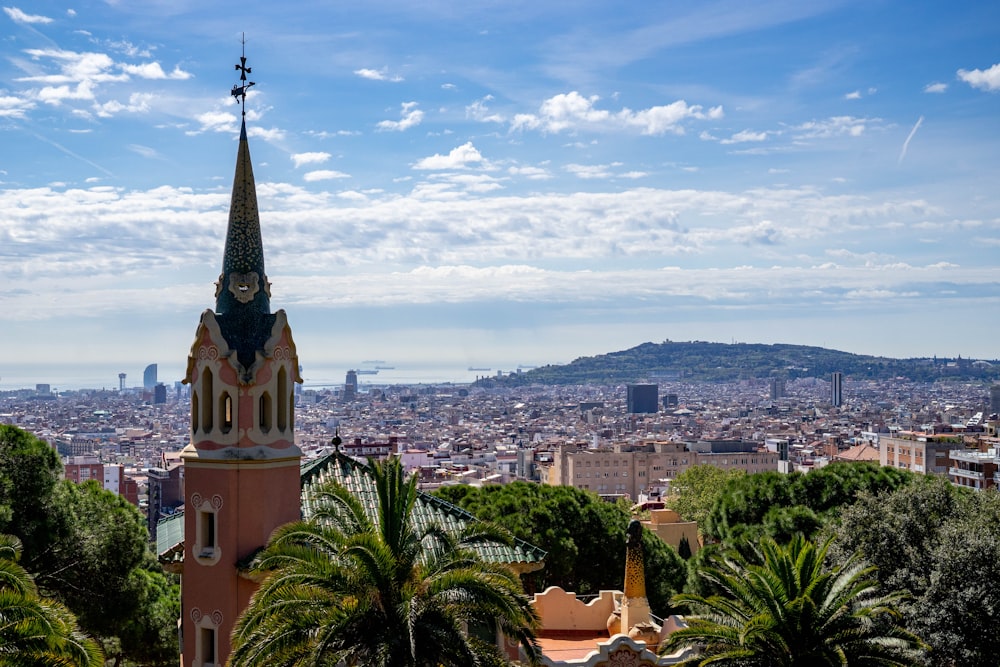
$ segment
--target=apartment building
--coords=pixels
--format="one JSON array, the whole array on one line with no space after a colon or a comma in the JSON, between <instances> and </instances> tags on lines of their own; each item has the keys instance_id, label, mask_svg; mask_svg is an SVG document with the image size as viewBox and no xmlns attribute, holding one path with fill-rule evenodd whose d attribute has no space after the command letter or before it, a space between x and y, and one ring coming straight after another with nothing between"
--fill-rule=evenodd
<instances>
[{"instance_id":1,"label":"apartment building","mask_svg":"<svg viewBox=\"0 0 1000 667\"><path fill-rule=\"evenodd\" d=\"M663 480L671 480L691 466L706 464L726 469L740 469L750 473L778 470L778 454L744 446L742 451L713 451L713 447L701 447L706 451L692 451L686 443L649 441L634 445L616 445L611 448L594 449L571 445L563 445L556 448L551 465L543 467L542 482L552 485L571 486L604 495L620 495L635 499Z\"/></svg>"},{"instance_id":2,"label":"apartment building","mask_svg":"<svg viewBox=\"0 0 1000 667\"><path fill-rule=\"evenodd\" d=\"M879 439L880 465L905 469L922 474L934 474L947 476L949 472L950 453L962 444L962 438L953 434L928 434L916 432L900 432L897 437L883 436Z\"/></svg>"}]
</instances>

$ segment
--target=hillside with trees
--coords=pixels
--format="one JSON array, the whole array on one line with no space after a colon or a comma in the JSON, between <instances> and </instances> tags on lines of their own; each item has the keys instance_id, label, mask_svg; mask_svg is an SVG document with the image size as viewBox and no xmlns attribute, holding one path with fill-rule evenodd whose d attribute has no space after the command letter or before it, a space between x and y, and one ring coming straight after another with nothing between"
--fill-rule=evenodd
<instances>
[{"instance_id":1,"label":"hillside with trees","mask_svg":"<svg viewBox=\"0 0 1000 667\"><path fill-rule=\"evenodd\" d=\"M993 381L1000 379L1000 361L934 357L901 359L855 354L819 347L785 344L716 343L703 341L677 342L668 340L660 344L647 342L626 350L577 359L566 365L548 365L498 378L488 378L479 382L496 382L507 385L546 384L616 384L646 381L669 380L691 382L723 382L779 376L789 379L816 377L827 379L835 371L856 379L883 380L901 378L917 382L929 382L943 379Z\"/></svg>"}]
</instances>

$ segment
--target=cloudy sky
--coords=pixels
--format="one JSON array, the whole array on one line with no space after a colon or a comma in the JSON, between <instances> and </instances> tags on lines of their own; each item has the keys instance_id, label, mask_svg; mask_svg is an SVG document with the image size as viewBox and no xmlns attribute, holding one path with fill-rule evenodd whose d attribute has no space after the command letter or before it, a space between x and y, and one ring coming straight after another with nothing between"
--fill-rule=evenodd
<instances>
[{"instance_id":1,"label":"cloudy sky","mask_svg":"<svg viewBox=\"0 0 1000 667\"><path fill-rule=\"evenodd\" d=\"M375 359L402 369L559 363L664 339L795 343L892 356L1000 357L1000 3L975 1L813 0L663 2L372 0L364 3L182 0L33 1L2 6L0 43L0 388L21 380L28 364L39 381L63 382L43 368L58 363L64 376L83 366L112 378L156 361L162 380L179 379L201 310L214 305L236 149L240 108L230 95L242 46L252 69L247 115L274 306L287 310L307 378L326 377Z\"/></svg>"}]
</instances>

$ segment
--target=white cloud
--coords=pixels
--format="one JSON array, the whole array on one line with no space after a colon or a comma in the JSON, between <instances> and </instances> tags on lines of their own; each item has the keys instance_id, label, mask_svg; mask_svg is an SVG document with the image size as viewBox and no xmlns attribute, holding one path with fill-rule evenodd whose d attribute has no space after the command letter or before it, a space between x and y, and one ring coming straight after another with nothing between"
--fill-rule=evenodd
<instances>
[{"instance_id":1,"label":"white cloud","mask_svg":"<svg viewBox=\"0 0 1000 667\"><path fill-rule=\"evenodd\" d=\"M339 171L329 170L318 170L308 172L303 175L303 180L310 182L350 178L350 175Z\"/></svg>"},{"instance_id":2,"label":"white cloud","mask_svg":"<svg viewBox=\"0 0 1000 667\"><path fill-rule=\"evenodd\" d=\"M199 131L226 132L232 132L236 131L238 118L234 113L221 111L212 111L196 115L195 118L200 125Z\"/></svg>"},{"instance_id":3,"label":"white cloud","mask_svg":"<svg viewBox=\"0 0 1000 667\"><path fill-rule=\"evenodd\" d=\"M129 144L127 148L143 157L150 158L162 158L161 154L153 148L136 144Z\"/></svg>"},{"instance_id":4,"label":"white cloud","mask_svg":"<svg viewBox=\"0 0 1000 667\"><path fill-rule=\"evenodd\" d=\"M861 99L862 96L860 90L855 90L855 91L845 94L844 98L848 100L854 100Z\"/></svg>"},{"instance_id":5,"label":"white cloud","mask_svg":"<svg viewBox=\"0 0 1000 667\"><path fill-rule=\"evenodd\" d=\"M470 141L453 149L446 155L435 154L429 157L423 158L413 165L413 169L422 170L437 170L466 169L474 165L483 165L485 161L483 157Z\"/></svg>"},{"instance_id":6,"label":"white cloud","mask_svg":"<svg viewBox=\"0 0 1000 667\"><path fill-rule=\"evenodd\" d=\"M626 107L616 112L598 108L594 105L600 100L599 96L584 97L576 91L553 96L542 103L538 114L516 114L511 124L511 131L537 130L552 133L585 129L604 131L627 129L638 129L642 134L659 135L667 132L684 133L682 122L688 119L718 119L724 115L721 106L704 111L702 106L687 104L683 99L666 105L635 111Z\"/></svg>"},{"instance_id":7,"label":"white cloud","mask_svg":"<svg viewBox=\"0 0 1000 667\"><path fill-rule=\"evenodd\" d=\"M247 129L248 136L257 137L269 142L280 142L284 140L286 135L284 130L277 128L265 128L257 126L252 126ZM250 115L248 111L248 119Z\"/></svg>"},{"instance_id":8,"label":"white cloud","mask_svg":"<svg viewBox=\"0 0 1000 667\"><path fill-rule=\"evenodd\" d=\"M858 118L850 116L838 116L823 120L806 122L794 128L798 133L797 138L803 139L826 138L841 136L848 136L857 137L862 135L869 124L879 124L881 119L874 119Z\"/></svg>"},{"instance_id":9,"label":"white cloud","mask_svg":"<svg viewBox=\"0 0 1000 667\"><path fill-rule=\"evenodd\" d=\"M958 78L975 88L991 92L1000 90L1000 62L985 70L967 70L961 69L957 71Z\"/></svg>"},{"instance_id":10,"label":"white cloud","mask_svg":"<svg viewBox=\"0 0 1000 667\"><path fill-rule=\"evenodd\" d=\"M528 166L522 167L515 167L513 166L508 168L508 173L513 176L519 176L524 177L530 180L547 180L552 178L552 174L544 168Z\"/></svg>"},{"instance_id":11,"label":"white cloud","mask_svg":"<svg viewBox=\"0 0 1000 667\"><path fill-rule=\"evenodd\" d=\"M420 124L424 116L424 112L416 108L418 102L406 102L401 105L401 119L398 121L384 120L379 122L376 126L379 131L404 131Z\"/></svg>"},{"instance_id":12,"label":"white cloud","mask_svg":"<svg viewBox=\"0 0 1000 667\"><path fill-rule=\"evenodd\" d=\"M148 110L146 93L134 93L128 103L115 100L99 101L98 93L102 86L130 81L134 78L146 80L182 80L190 78L190 74L177 67L168 75L157 62L149 62L140 64L118 63L106 53L88 52L77 52L54 48L41 49L28 49L24 52L31 57L32 67L23 67L29 74L15 80L21 83L40 84L38 88L24 91L23 95L48 105L57 107L67 102L81 101L94 103L94 108L98 117L108 117L124 111L134 112ZM73 112L81 112L78 106Z\"/></svg>"},{"instance_id":13,"label":"white cloud","mask_svg":"<svg viewBox=\"0 0 1000 667\"><path fill-rule=\"evenodd\" d=\"M608 165L593 165L567 164L564 168L566 171L580 178L589 180L594 179L608 179L615 176Z\"/></svg>"},{"instance_id":14,"label":"white cloud","mask_svg":"<svg viewBox=\"0 0 1000 667\"><path fill-rule=\"evenodd\" d=\"M0 96L0 118L24 118L27 111L31 110L35 105L32 101L20 97L12 96Z\"/></svg>"},{"instance_id":15,"label":"white cloud","mask_svg":"<svg viewBox=\"0 0 1000 667\"><path fill-rule=\"evenodd\" d=\"M143 79L156 80L163 80L167 79L178 80L185 80L191 78L191 74L182 70L178 66L168 75L164 71L158 62L150 62L138 65L122 64L121 69L125 72Z\"/></svg>"},{"instance_id":16,"label":"white cloud","mask_svg":"<svg viewBox=\"0 0 1000 667\"><path fill-rule=\"evenodd\" d=\"M97 116L104 118L112 117L122 112L131 113L144 113L149 111L151 101L154 95L147 93L133 93L126 104L113 100L100 104L95 104L94 107Z\"/></svg>"},{"instance_id":17,"label":"white cloud","mask_svg":"<svg viewBox=\"0 0 1000 667\"><path fill-rule=\"evenodd\" d=\"M923 92L928 93L934 93L938 94L946 92L948 86L946 83L937 82L928 84L924 87Z\"/></svg>"},{"instance_id":18,"label":"white cloud","mask_svg":"<svg viewBox=\"0 0 1000 667\"><path fill-rule=\"evenodd\" d=\"M687 308L791 308L838 309L850 290L881 290L902 294L933 291L945 283L960 291L980 293L996 282L992 264L968 265L966 248L935 249L933 264L865 253L825 255L824 248L855 248L862 234L866 246L899 249L917 223L926 221L944 224L940 234L955 229L953 211L940 211L918 200L871 199L861 195L828 196L811 189L778 188L741 192L630 188L619 191L524 195L501 194L502 182L484 173L435 174L408 195L349 190L338 193L286 183L258 182L269 273L282 306L302 313L309 308L402 307L423 304L556 304L629 309L658 302L672 318ZM27 189L0 188L3 292L0 296L12 326L29 319L151 315L202 310L209 302L224 238L228 191L170 187L141 190L107 187L52 186ZM976 234L987 238L1000 232L1000 220L990 220ZM330 209L336 209L337 233L330 233ZM188 343L189 325L185 325L179 349Z\"/></svg>"},{"instance_id":19,"label":"white cloud","mask_svg":"<svg viewBox=\"0 0 1000 667\"><path fill-rule=\"evenodd\" d=\"M486 102L493 100L493 95L488 95L483 98L475 101L464 108L466 117L482 122L505 123L506 119L503 115L493 112L487 107Z\"/></svg>"},{"instance_id":20,"label":"white cloud","mask_svg":"<svg viewBox=\"0 0 1000 667\"><path fill-rule=\"evenodd\" d=\"M3 7L4 11L12 21L16 23L31 24L49 24L53 22L53 19L42 15L31 15L27 14L18 8L12 7Z\"/></svg>"},{"instance_id":21,"label":"white cloud","mask_svg":"<svg viewBox=\"0 0 1000 667\"><path fill-rule=\"evenodd\" d=\"M768 136L769 132L756 132L749 130L743 130L732 135L731 138L720 140L720 144L727 145L751 142L762 142L766 140Z\"/></svg>"},{"instance_id":22,"label":"white cloud","mask_svg":"<svg viewBox=\"0 0 1000 667\"><path fill-rule=\"evenodd\" d=\"M379 81L400 82L404 80L400 75L389 75L387 66L382 68L377 70L366 68L359 69L354 71L354 74L362 78L370 80Z\"/></svg>"},{"instance_id":23,"label":"white cloud","mask_svg":"<svg viewBox=\"0 0 1000 667\"><path fill-rule=\"evenodd\" d=\"M296 168L297 168L305 164L321 164L327 161L331 158L331 154L326 152L306 152L304 153L293 154L290 156Z\"/></svg>"}]
</instances>

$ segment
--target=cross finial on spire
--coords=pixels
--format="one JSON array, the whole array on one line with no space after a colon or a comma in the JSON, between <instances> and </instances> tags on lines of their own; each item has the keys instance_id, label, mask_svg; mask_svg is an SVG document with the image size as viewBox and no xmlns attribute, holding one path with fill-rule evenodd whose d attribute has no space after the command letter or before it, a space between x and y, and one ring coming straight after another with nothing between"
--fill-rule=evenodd
<instances>
[{"instance_id":1,"label":"cross finial on spire","mask_svg":"<svg viewBox=\"0 0 1000 667\"><path fill-rule=\"evenodd\" d=\"M235 65L235 69L241 72L240 85L234 85L231 91L231 95L236 98L242 107L242 115L245 119L245 107L246 95L249 88L255 85L255 82L247 80L247 74L252 73L252 68L246 67L245 46L246 42L245 37L245 33L242 34L241 43L243 47L240 59L240 63Z\"/></svg>"}]
</instances>

